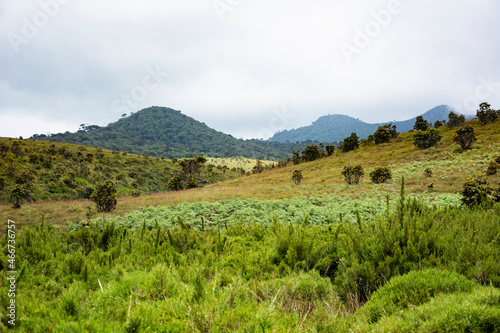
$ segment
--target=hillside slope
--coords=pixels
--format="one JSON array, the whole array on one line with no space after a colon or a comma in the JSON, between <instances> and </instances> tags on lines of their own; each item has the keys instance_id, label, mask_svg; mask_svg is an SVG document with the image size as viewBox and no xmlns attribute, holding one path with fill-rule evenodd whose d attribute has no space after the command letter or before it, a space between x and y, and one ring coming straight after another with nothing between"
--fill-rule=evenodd
<instances>
[{"instance_id":1,"label":"hillside slope","mask_svg":"<svg viewBox=\"0 0 500 333\"><path fill-rule=\"evenodd\" d=\"M309 140L323 142L339 142L353 133L357 133L360 138L365 138L376 131L378 127L387 123L380 123L370 124L345 115L334 114L321 117L310 125L296 129L282 131L275 134L269 141L276 142L292 142ZM441 105L434 108L421 115L428 121L433 123L437 120L447 120L451 108L445 105ZM415 122L416 117L408 120L391 122L392 124L396 125L399 132L406 132L412 129Z\"/></svg>"},{"instance_id":2,"label":"hillside slope","mask_svg":"<svg viewBox=\"0 0 500 333\"><path fill-rule=\"evenodd\" d=\"M485 174L489 161L500 155L500 121L484 126L476 120L465 123L475 129L478 140L470 150L462 151L453 140L455 131L444 127L442 141L435 147L425 150L418 149L413 144L413 133L402 133L397 139L389 143L362 147L355 151L344 153L337 151L330 157L310 162L267 171L260 174L246 176L187 191L143 195L138 198L125 197L119 199L117 210L111 214L119 215L146 207L176 204L184 202L210 202L235 199L255 199L272 200L296 197L314 197L325 195L333 198L340 197L356 200L398 194L401 186L401 176L405 177L407 194L420 195L431 201L436 200L445 200L451 196L456 203L458 193L462 187L461 183L468 177L475 174ZM27 204L18 210L11 209L11 205L0 204L0 219L16 218L28 224L39 222L42 212L56 224L64 224L69 221L77 222L85 219L86 208L90 201L75 201L33 204ZM365 171L365 176L358 185L346 185L341 173L345 165L361 165ZM393 180L383 184L374 184L369 181L368 174L378 165L390 167L393 174ZM304 177L301 185L295 186L290 178L294 170L301 170ZM495 186L500 182L500 175L488 176L490 183ZM424 172L426 168L432 169L432 176L428 178Z\"/></svg>"},{"instance_id":3,"label":"hillside slope","mask_svg":"<svg viewBox=\"0 0 500 333\"><path fill-rule=\"evenodd\" d=\"M0 202L8 202L13 189L17 183L27 190L33 201L87 198L91 195L95 185L107 180L112 180L117 186L117 195L129 195L133 193L152 193L168 191L168 183L171 178L179 173L181 168L175 161L136 155L71 144L54 143L37 140L19 140L8 138L0 138ZM243 170L232 170L213 167L206 167L202 172L202 179L206 182L214 182L239 176Z\"/></svg>"},{"instance_id":4,"label":"hillside slope","mask_svg":"<svg viewBox=\"0 0 500 333\"><path fill-rule=\"evenodd\" d=\"M303 149L305 144L285 144L256 140L241 140L210 128L205 124L183 114L179 111L163 107L151 107L137 112L127 117L121 119L104 127L88 126L75 133L54 134L48 137L44 135L34 135L33 138L50 141L72 143L85 145L137 154L146 154L150 156L172 158L189 158L199 155L211 157L230 157L241 156L254 159L277 160L290 156L292 151L296 149Z\"/></svg>"}]
</instances>

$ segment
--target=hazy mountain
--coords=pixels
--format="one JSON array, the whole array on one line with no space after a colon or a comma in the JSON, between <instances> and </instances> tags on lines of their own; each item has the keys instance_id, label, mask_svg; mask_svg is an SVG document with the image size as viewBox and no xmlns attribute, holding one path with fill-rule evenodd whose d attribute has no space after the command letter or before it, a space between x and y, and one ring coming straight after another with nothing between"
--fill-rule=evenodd
<instances>
[{"instance_id":1,"label":"hazy mountain","mask_svg":"<svg viewBox=\"0 0 500 333\"><path fill-rule=\"evenodd\" d=\"M396 125L399 132L405 132L411 130L417 117L403 121L389 121L381 123L372 124L364 122L346 115L335 114L321 117L310 125L296 129L280 131L268 140L274 142L293 142L310 140L322 142L339 142L353 133L357 133L360 138L365 138L376 131L378 127L384 124L389 123ZM445 105L441 105L434 108L421 115L428 121L433 123L437 120L447 120L451 108Z\"/></svg>"},{"instance_id":2,"label":"hazy mountain","mask_svg":"<svg viewBox=\"0 0 500 333\"><path fill-rule=\"evenodd\" d=\"M35 134L32 138L50 141L72 143L138 154L170 158L180 158L191 157L201 154L211 157L221 157L244 156L242 157L276 160L290 156L293 150L305 148L305 144L287 144L258 140L241 140L210 128L205 124L183 114L179 111L163 107L151 107L132 114L104 127L86 125L82 125L80 130L75 133L61 133L48 136Z\"/></svg>"}]
</instances>

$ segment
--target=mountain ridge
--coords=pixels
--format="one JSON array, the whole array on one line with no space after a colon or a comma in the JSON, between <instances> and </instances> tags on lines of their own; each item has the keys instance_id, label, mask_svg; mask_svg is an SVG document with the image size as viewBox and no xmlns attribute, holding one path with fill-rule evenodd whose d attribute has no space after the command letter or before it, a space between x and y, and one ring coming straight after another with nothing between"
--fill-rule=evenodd
<instances>
[{"instance_id":1,"label":"mountain ridge","mask_svg":"<svg viewBox=\"0 0 500 333\"><path fill-rule=\"evenodd\" d=\"M372 134L377 130L379 126L389 123L396 125L399 132L406 132L412 129L416 119L416 117L407 120L378 123L368 123L346 115L338 114L334 114L320 117L310 125L290 130L286 130L275 133L273 137L269 138L268 141L285 143L288 142L298 142L309 140L323 142L338 142L349 136L351 133L355 133L361 138L365 138ZM439 105L421 115L432 124L437 120L447 120L448 115L452 108L446 105Z\"/></svg>"}]
</instances>

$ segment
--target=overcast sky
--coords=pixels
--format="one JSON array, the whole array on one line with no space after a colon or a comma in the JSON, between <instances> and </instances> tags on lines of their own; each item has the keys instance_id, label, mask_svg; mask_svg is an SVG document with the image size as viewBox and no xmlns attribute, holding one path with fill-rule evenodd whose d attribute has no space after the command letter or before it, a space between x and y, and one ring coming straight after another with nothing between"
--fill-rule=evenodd
<instances>
[{"instance_id":1,"label":"overcast sky","mask_svg":"<svg viewBox=\"0 0 500 333\"><path fill-rule=\"evenodd\" d=\"M276 131L306 126L324 114L346 114L368 122L378 122L408 119L441 104L449 104L461 113L474 113L480 101L489 101L495 109L500 108L500 0L383 0L157 0L132 1L126 0L1 0L0 8L0 136L16 137L77 130L81 123L104 125L130 113L153 105L171 107L220 131L244 138L267 137Z\"/></svg>"}]
</instances>

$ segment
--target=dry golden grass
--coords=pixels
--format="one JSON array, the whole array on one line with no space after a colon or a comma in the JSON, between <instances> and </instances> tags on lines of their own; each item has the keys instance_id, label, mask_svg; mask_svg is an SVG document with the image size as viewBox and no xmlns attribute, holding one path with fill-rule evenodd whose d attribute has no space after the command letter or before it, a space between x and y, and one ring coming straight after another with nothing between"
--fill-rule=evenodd
<instances>
[{"instance_id":1,"label":"dry golden grass","mask_svg":"<svg viewBox=\"0 0 500 333\"><path fill-rule=\"evenodd\" d=\"M187 191L119 198L117 209L110 214L119 215L149 206L170 205L182 202L215 201L239 198L270 199L279 199L297 196L314 196L325 194L362 198L367 195L383 193L399 193L401 176L405 176L407 193L422 193L430 190L427 185L434 183L433 193L457 193L461 188L461 182L470 175L485 173L489 160L500 154L500 121L483 127L476 121L472 121L467 124L474 127L479 141L468 151L462 151L453 141L454 130L443 128L444 139L435 147L425 150L420 150L413 146L413 133L403 133L393 142L376 146L361 147L359 150L347 153L337 152L330 157L312 162L289 166L255 175L245 176L205 187ZM47 222L61 226L86 219L87 206L94 207L92 202L83 200L76 201L57 201L26 204L20 209L13 209L7 204L0 205L0 219L5 222L10 218L21 225L30 225L39 223L43 213ZM358 186L347 185L340 174L344 165L359 165L365 169L365 176ZM369 180L368 174L375 166L389 166L393 173L393 180L381 185L372 184ZM302 185L294 186L290 176L294 170L301 170L304 177ZM487 177L491 184L497 186L500 175ZM433 170L433 177L426 178L424 171L427 166Z\"/></svg>"}]
</instances>

